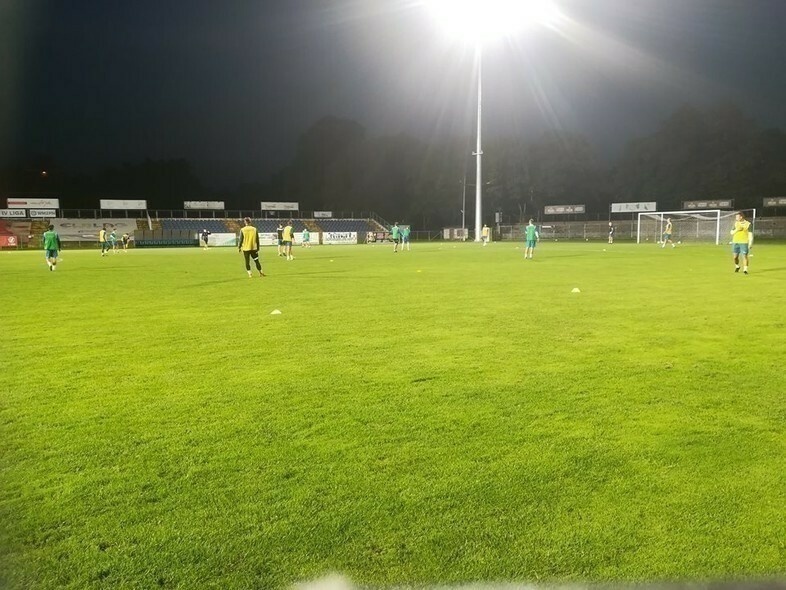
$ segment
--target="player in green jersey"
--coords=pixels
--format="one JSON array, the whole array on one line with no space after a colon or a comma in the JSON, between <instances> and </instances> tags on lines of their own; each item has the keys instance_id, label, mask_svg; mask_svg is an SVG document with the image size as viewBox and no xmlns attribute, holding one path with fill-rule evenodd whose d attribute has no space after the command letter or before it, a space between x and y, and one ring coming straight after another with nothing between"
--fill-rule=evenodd
<instances>
[{"instance_id":1,"label":"player in green jersey","mask_svg":"<svg viewBox=\"0 0 786 590\"><path fill-rule=\"evenodd\" d=\"M528 258L532 260L537 241L539 240L539 234L532 218L530 219L528 224L525 228L526 245L525 252L525 259Z\"/></svg>"},{"instance_id":2,"label":"player in green jersey","mask_svg":"<svg viewBox=\"0 0 786 590\"><path fill-rule=\"evenodd\" d=\"M411 251L410 238L411 229L410 226L406 226L401 229L402 243L402 252L405 248L407 251Z\"/></svg>"},{"instance_id":3,"label":"player in green jersey","mask_svg":"<svg viewBox=\"0 0 786 590\"><path fill-rule=\"evenodd\" d=\"M56 270L58 251L61 247L61 242L58 234L54 230L54 225L49 224L48 230L43 235L44 248L45 250L47 261L50 271Z\"/></svg>"},{"instance_id":4,"label":"player in green jersey","mask_svg":"<svg viewBox=\"0 0 786 590\"><path fill-rule=\"evenodd\" d=\"M391 229L391 237L393 241L394 245L394 252L397 252L400 241L401 230L400 229L397 222L395 222Z\"/></svg>"}]
</instances>

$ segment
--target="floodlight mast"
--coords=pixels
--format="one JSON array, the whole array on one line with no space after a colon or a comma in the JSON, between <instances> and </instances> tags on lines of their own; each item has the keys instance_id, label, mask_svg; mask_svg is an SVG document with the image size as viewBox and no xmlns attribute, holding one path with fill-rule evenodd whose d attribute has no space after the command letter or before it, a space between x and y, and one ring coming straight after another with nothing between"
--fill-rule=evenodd
<instances>
[{"instance_id":1,"label":"floodlight mast","mask_svg":"<svg viewBox=\"0 0 786 590\"><path fill-rule=\"evenodd\" d=\"M482 46L479 40L476 46L476 51L478 67L478 88L477 111L477 137L476 150L474 154L476 157L476 198L475 215L475 242L480 242L481 238L482 206L482 105Z\"/></svg>"}]
</instances>

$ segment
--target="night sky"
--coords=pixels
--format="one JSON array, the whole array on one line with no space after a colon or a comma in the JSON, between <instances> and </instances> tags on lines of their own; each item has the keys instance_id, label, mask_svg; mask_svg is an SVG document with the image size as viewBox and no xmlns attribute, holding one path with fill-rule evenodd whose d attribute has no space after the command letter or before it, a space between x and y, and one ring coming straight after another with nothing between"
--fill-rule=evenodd
<instances>
[{"instance_id":1,"label":"night sky","mask_svg":"<svg viewBox=\"0 0 786 590\"><path fill-rule=\"evenodd\" d=\"M292 158L298 136L322 116L333 115L357 120L373 134L411 133L424 139L473 134L475 102L473 47L448 37L424 8L412 0L307 0L237 1L195 0L78 1L0 0L0 156L4 161L33 154L50 154L61 167L89 172L105 165L151 158L187 157L202 181L213 188L232 187L241 182L262 181ZM551 127L585 134L607 158L616 157L629 139L653 132L662 120L682 104L708 105L731 100L762 125L786 128L786 0L564 0L558 3L566 17L557 29L532 29L484 48L485 132L488 136L514 134L530 138Z\"/></svg>"}]
</instances>

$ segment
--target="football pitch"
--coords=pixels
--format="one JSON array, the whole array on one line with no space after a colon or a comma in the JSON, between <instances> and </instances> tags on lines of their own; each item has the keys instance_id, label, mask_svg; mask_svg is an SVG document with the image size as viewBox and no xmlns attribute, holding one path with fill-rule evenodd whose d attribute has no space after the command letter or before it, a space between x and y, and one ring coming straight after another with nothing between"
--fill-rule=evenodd
<instances>
[{"instance_id":1,"label":"football pitch","mask_svg":"<svg viewBox=\"0 0 786 590\"><path fill-rule=\"evenodd\" d=\"M247 278L241 257L234 248L135 250L102 258L97 251L65 251L56 272L48 272L42 251L0 253L0 393L0 587L7 588L279 588L339 571L360 585L400 587L490 581L546 583L770 578L786 573L786 245L757 244L749 276L734 273L729 246L689 245L664 250L652 245L542 242L531 262L511 242L477 244L415 243L411 252L393 253L390 245L314 247L287 263L270 248L261 250L266 277Z\"/></svg>"}]
</instances>

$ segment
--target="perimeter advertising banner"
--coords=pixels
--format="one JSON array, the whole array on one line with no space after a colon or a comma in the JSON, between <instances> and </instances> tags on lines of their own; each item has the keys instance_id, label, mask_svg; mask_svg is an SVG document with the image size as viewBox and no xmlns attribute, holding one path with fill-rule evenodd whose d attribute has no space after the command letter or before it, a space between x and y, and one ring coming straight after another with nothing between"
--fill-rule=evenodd
<instances>
[{"instance_id":1,"label":"perimeter advertising banner","mask_svg":"<svg viewBox=\"0 0 786 590\"><path fill-rule=\"evenodd\" d=\"M764 198L764 207L786 207L786 197L774 197L770 198Z\"/></svg>"},{"instance_id":2,"label":"perimeter advertising banner","mask_svg":"<svg viewBox=\"0 0 786 590\"><path fill-rule=\"evenodd\" d=\"M0 209L0 218L26 218L26 211L23 209Z\"/></svg>"},{"instance_id":3,"label":"perimeter advertising banner","mask_svg":"<svg viewBox=\"0 0 786 590\"><path fill-rule=\"evenodd\" d=\"M238 236L233 233L211 233L208 237L208 245L217 247L224 246L230 246L234 247L237 246L237 242ZM199 234L196 235L199 237Z\"/></svg>"},{"instance_id":4,"label":"perimeter advertising banner","mask_svg":"<svg viewBox=\"0 0 786 590\"><path fill-rule=\"evenodd\" d=\"M18 245L18 238L14 234L9 236L0 236L0 247L14 247Z\"/></svg>"},{"instance_id":5,"label":"perimeter advertising banner","mask_svg":"<svg viewBox=\"0 0 786 590\"><path fill-rule=\"evenodd\" d=\"M585 213L585 204L577 204L575 205L567 205L545 206L544 213L548 215L565 214L581 214Z\"/></svg>"},{"instance_id":6,"label":"perimeter advertising banner","mask_svg":"<svg viewBox=\"0 0 786 590\"><path fill-rule=\"evenodd\" d=\"M259 232L260 246L278 246L278 240L277 233L273 232L267 233Z\"/></svg>"},{"instance_id":7,"label":"perimeter advertising banner","mask_svg":"<svg viewBox=\"0 0 786 590\"><path fill-rule=\"evenodd\" d=\"M313 215L315 219L316 218L332 218L333 216L333 212L331 211L314 211Z\"/></svg>"},{"instance_id":8,"label":"perimeter advertising banner","mask_svg":"<svg viewBox=\"0 0 786 590\"><path fill-rule=\"evenodd\" d=\"M56 216L56 209L29 209L29 218L51 218Z\"/></svg>"},{"instance_id":9,"label":"perimeter advertising banner","mask_svg":"<svg viewBox=\"0 0 786 590\"><path fill-rule=\"evenodd\" d=\"M147 210L147 204L146 200L127 200L105 199L100 199L100 209L127 210Z\"/></svg>"},{"instance_id":10,"label":"perimeter advertising banner","mask_svg":"<svg viewBox=\"0 0 786 590\"><path fill-rule=\"evenodd\" d=\"M657 202L628 202L626 203L612 203L611 208L611 213L625 213L648 212L652 212L657 211Z\"/></svg>"},{"instance_id":11,"label":"perimeter advertising banner","mask_svg":"<svg viewBox=\"0 0 786 590\"><path fill-rule=\"evenodd\" d=\"M261 210L266 211L299 211L299 202L261 202Z\"/></svg>"},{"instance_id":12,"label":"perimeter advertising banner","mask_svg":"<svg viewBox=\"0 0 786 590\"><path fill-rule=\"evenodd\" d=\"M197 210L225 210L225 201L184 201L184 209Z\"/></svg>"},{"instance_id":13,"label":"perimeter advertising banner","mask_svg":"<svg viewBox=\"0 0 786 590\"><path fill-rule=\"evenodd\" d=\"M59 198L37 198L9 197L7 200L7 208L51 208L60 209Z\"/></svg>"},{"instance_id":14,"label":"perimeter advertising banner","mask_svg":"<svg viewBox=\"0 0 786 590\"><path fill-rule=\"evenodd\" d=\"M715 209L729 209L733 208L733 199L717 199L715 200L705 200L683 201L683 209L690 210Z\"/></svg>"},{"instance_id":15,"label":"perimeter advertising banner","mask_svg":"<svg viewBox=\"0 0 786 590\"><path fill-rule=\"evenodd\" d=\"M357 232L324 232L322 235L322 244L329 245L357 244Z\"/></svg>"}]
</instances>

